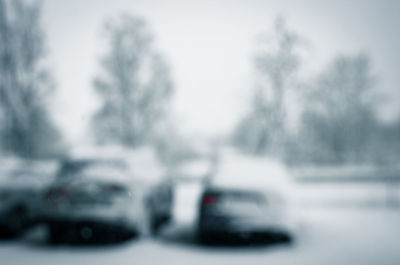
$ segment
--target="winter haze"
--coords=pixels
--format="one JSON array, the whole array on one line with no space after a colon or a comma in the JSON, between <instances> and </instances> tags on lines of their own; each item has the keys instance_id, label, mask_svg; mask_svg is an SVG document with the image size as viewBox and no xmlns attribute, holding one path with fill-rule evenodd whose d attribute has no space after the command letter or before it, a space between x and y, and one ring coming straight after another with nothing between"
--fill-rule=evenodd
<instances>
[{"instance_id":1,"label":"winter haze","mask_svg":"<svg viewBox=\"0 0 400 265\"><path fill-rule=\"evenodd\" d=\"M0 0L0 263L11 264L289 264L371 264L397 265L400 259L400 102L399 1L346 0L330 1L304 0L202 0Z\"/></svg>"},{"instance_id":2,"label":"winter haze","mask_svg":"<svg viewBox=\"0 0 400 265\"><path fill-rule=\"evenodd\" d=\"M54 115L66 132L70 141L79 141L80 137L86 133L85 121L96 106L96 100L91 90L93 74L96 68L99 55L104 49L101 31L102 21L119 13L131 13L147 18L158 45L172 64L172 72L175 79L176 93L173 106L181 127L189 131L208 135L216 133L221 134L227 133L236 121L245 111L250 92L252 62L257 37L272 27L274 17L278 15L286 16L290 26L308 40L307 59L306 66L310 69L317 69L329 61L334 54L365 51L370 53L374 64L374 71L379 77L379 86L388 90L399 99L398 90L399 78L395 69L399 69L400 59L396 48L400 45L400 38L397 34L399 3L393 0L377 1L306 1L226 1L128 1L118 0L111 2L104 0L69 1L45 0L43 14L44 27L47 34L49 58L60 87L54 107ZM393 115L392 106L386 106L388 110L383 110L385 117ZM395 100L393 108L400 104Z\"/></svg>"}]
</instances>

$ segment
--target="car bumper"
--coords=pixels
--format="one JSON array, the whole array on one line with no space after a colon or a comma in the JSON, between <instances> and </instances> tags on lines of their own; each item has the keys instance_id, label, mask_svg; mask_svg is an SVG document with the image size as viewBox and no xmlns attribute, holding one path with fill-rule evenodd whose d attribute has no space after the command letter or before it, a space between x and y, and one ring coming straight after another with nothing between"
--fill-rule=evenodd
<instances>
[{"instance_id":1,"label":"car bumper","mask_svg":"<svg viewBox=\"0 0 400 265\"><path fill-rule=\"evenodd\" d=\"M200 219L199 226L200 231L209 233L238 234L265 233L292 233L294 229L294 224L288 220L282 219L255 218L247 217L235 217L213 216L208 216Z\"/></svg>"},{"instance_id":2,"label":"car bumper","mask_svg":"<svg viewBox=\"0 0 400 265\"><path fill-rule=\"evenodd\" d=\"M47 220L46 223L50 233L50 241L54 243L97 243L116 242L128 239L140 234L137 227L124 222L120 222L104 220L82 219L79 220L75 219L61 219L53 218Z\"/></svg>"},{"instance_id":3,"label":"car bumper","mask_svg":"<svg viewBox=\"0 0 400 265\"><path fill-rule=\"evenodd\" d=\"M113 226L120 227L130 227L134 228L138 227L138 221L131 218L126 218L122 216L115 216L93 215L43 215L40 219L42 223L49 224L59 224L72 225L80 223L86 223L95 226L99 225L113 227Z\"/></svg>"},{"instance_id":4,"label":"car bumper","mask_svg":"<svg viewBox=\"0 0 400 265\"><path fill-rule=\"evenodd\" d=\"M50 217L46 217L41 220L46 224L47 224L51 226L54 225L58 225L67 227L71 227L79 225L84 225L96 228L108 228L113 229L113 228L117 229L122 228L131 228L133 229L137 226L131 222L128 222L124 220L115 220L91 218L68 218Z\"/></svg>"}]
</instances>

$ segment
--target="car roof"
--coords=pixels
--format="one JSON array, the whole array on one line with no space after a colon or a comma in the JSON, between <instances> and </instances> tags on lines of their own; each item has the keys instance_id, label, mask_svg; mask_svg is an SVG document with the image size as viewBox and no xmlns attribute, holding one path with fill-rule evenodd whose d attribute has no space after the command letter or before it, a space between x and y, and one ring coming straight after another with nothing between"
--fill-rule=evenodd
<instances>
[{"instance_id":1,"label":"car roof","mask_svg":"<svg viewBox=\"0 0 400 265\"><path fill-rule=\"evenodd\" d=\"M130 176L137 181L146 182L150 184L155 183L163 179L166 174L166 169L159 159L155 149L150 146L144 146L132 149L117 145L110 145L95 146L89 146L82 148L80 148L71 153L71 157L86 160L98 159L115 160L122 160L127 166Z\"/></svg>"},{"instance_id":2,"label":"car roof","mask_svg":"<svg viewBox=\"0 0 400 265\"><path fill-rule=\"evenodd\" d=\"M208 188L225 189L246 190L263 191L274 189L275 190L287 190L292 184L291 178L284 165L275 160L264 157L256 157L243 155L235 153L220 157L216 172L208 182Z\"/></svg>"},{"instance_id":3,"label":"car roof","mask_svg":"<svg viewBox=\"0 0 400 265\"><path fill-rule=\"evenodd\" d=\"M120 183L126 183L130 181L126 166L123 160L116 159L76 159L72 160L67 160L62 163L58 172L57 177L58 181L92 181L96 181Z\"/></svg>"}]
</instances>

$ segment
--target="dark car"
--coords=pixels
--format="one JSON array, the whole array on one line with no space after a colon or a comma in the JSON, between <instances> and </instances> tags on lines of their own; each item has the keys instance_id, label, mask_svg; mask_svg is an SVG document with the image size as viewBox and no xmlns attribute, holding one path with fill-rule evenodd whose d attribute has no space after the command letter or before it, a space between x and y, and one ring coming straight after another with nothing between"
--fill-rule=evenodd
<instances>
[{"instance_id":1,"label":"dark car","mask_svg":"<svg viewBox=\"0 0 400 265\"><path fill-rule=\"evenodd\" d=\"M140 187L132 181L123 161L117 160L84 159L63 162L55 181L46 192L43 205L43 217L49 229L50 239L52 243L67 243L86 242L91 243L117 241L128 239L140 233L143 225L143 198Z\"/></svg>"},{"instance_id":2,"label":"dark car","mask_svg":"<svg viewBox=\"0 0 400 265\"><path fill-rule=\"evenodd\" d=\"M27 229L40 222L40 199L42 194L45 189L52 181L56 164L51 162L41 162L27 161L19 159L7 159L1 161L2 163L0 170L0 237L15 237L23 234Z\"/></svg>"},{"instance_id":3,"label":"dark car","mask_svg":"<svg viewBox=\"0 0 400 265\"><path fill-rule=\"evenodd\" d=\"M172 216L174 195L173 190L174 184L169 178L150 187L147 197L147 204L148 224L150 231L153 235L157 235L160 229L164 226L170 221Z\"/></svg>"},{"instance_id":4,"label":"dark car","mask_svg":"<svg viewBox=\"0 0 400 265\"><path fill-rule=\"evenodd\" d=\"M289 228L284 211L284 203L279 196L271 192L267 193L251 190L212 188L208 187L203 194L201 200L198 231L200 240L204 242L211 242L215 241L228 240L234 237L243 238L249 238L253 236L262 236L277 240L290 241L291 237Z\"/></svg>"},{"instance_id":5,"label":"dark car","mask_svg":"<svg viewBox=\"0 0 400 265\"><path fill-rule=\"evenodd\" d=\"M259 238L275 240L290 241L292 237L293 227L293 220L290 214L290 207L284 189L280 185L275 185L282 181L278 178L283 178L282 173L275 165L269 164L263 161L255 161L251 159L237 157L231 161L223 161L216 174L205 187L202 195L200 199L198 223L198 236L201 241L206 242L222 241L234 238Z\"/></svg>"}]
</instances>

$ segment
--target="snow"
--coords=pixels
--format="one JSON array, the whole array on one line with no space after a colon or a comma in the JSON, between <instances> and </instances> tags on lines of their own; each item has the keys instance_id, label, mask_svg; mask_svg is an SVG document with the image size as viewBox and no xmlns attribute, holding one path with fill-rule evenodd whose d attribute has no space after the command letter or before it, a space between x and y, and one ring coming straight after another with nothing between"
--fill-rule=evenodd
<instances>
[{"instance_id":1,"label":"snow","mask_svg":"<svg viewBox=\"0 0 400 265\"><path fill-rule=\"evenodd\" d=\"M0 243L0 255L4 264L30 264L34 265L61 264L85 264L89 265L114 264L122 265L127 264L133 265L160 264L189 265L212 264L250 264L254 265L263 264L288 264L306 265L313 264L338 265L352 265L356 264L371 265L379 264L392 265L398 264L400 256L398 249L400 241L400 229L397 225L400 221L400 211L396 209L309 209L305 211L306 219L294 245L267 245L263 244L253 245L225 246L201 246L193 239L193 231L190 227L177 224L166 229L158 239L144 238L117 245L105 246L47 246L32 239L8 242L4 241Z\"/></svg>"},{"instance_id":2,"label":"snow","mask_svg":"<svg viewBox=\"0 0 400 265\"><path fill-rule=\"evenodd\" d=\"M158 159L155 151L153 148L146 146L134 149L129 149L116 145L107 145L103 146L89 146L77 148L71 152L71 157L74 159L104 159L112 160L119 159L126 162L130 174L134 179L151 183L160 181L165 175L166 170L165 169Z\"/></svg>"},{"instance_id":3,"label":"snow","mask_svg":"<svg viewBox=\"0 0 400 265\"><path fill-rule=\"evenodd\" d=\"M197 219L197 214L199 203L200 196L203 190L203 186L199 183L195 182L182 182L184 183L179 183L175 186L174 191L174 204L173 211L174 221L180 223L195 223Z\"/></svg>"},{"instance_id":4,"label":"snow","mask_svg":"<svg viewBox=\"0 0 400 265\"><path fill-rule=\"evenodd\" d=\"M387 187L381 184L359 182L355 183L323 184L290 182L290 175L280 163L263 158L258 159L252 158L244 159L236 154L228 154L225 158L221 157L220 162L223 167L217 172L218 176L237 181L240 185L260 183L266 185L291 183L292 190L297 200L294 210L301 215L300 222L295 235L295 243L290 245L246 244L239 245L205 246L199 244L195 239L195 230L198 201L203 188L200 182L181 182L175 188L175 193L172 223L155 238L145 237L118 244L102 246L49 246L44 243L45 231L39 228L33 230L23 238L9 241L0 241L0 264L62 265L79 264L92 265L112 264L125 265L169 264L178 265L222 264L243 264L308 265L312 264L337 265L352 265L356 264L371 265L379 264L396 265L400 259L399 247L400 243L400 207L389 207L385 204L374 204L362 205L356 202L382 201L386 199ZM148 161L152 159L142 158Z\"/></svg>"},{"instance_id":5,"label":"snow","mask_svg":"<svg viewBox=\"0 0 400 265\"><path fill-rule=\"evenodd\" d=\"M175 170L174 175L181 179L193 180L200 181L206 177L211 173L211 163L209 160L205 159L198 159L194 160L191 160L180 165L178 169Z\"/></svg>"},{"instance_id":6,"label":"snow","mask_svg":"<svg viewBox=\"0 0 400 265\"><path fill-rule=\"evenodd\" d=\"M11 189L22 189L26 188L35 190L43 188L47 185L51 183L54 178L55 173L58 167L58 163L55 161L25 160L11 157L8 157L0 159L0 185L4 190L4 188Z\"/></svg>"},{"instance_id":7,"label":"snow","mask_svg":"<svg viewBox=\"0 0 400 265\"><path fill-rule=\"evenodd\" d=\"M241 155L231 150L227 151L226 150L221 154L215 174L211 180L211 185L218 187L225 187L264 191L269 191L273 190L280 193L287 195L293 192L292 178L283 164L278 161L265 157L254 157Z\"/></svg>"},{"instance_id":8,"label":"snow","mask_svg":"<svg viewBox=\"0 0 400 265\"><path fill-rule=\"evenodd\" d=\"M336 166L332 165L330 166L312 166L295 168L291 170L292 174L297 178L305 180L309 179L316 180L323 180L329 179L339 181L341 180L346 181L353 181L369 179L381 180L385 178L395 178L400 179L400 166L390 166L382 167L384 166L366 165L348 165Z\"/></svg>"},{"instance_id":9,"label":"snow","mask_svg":"<svg viewBox=\"0 0 400 265\"><path fill-rule=\"evenodd\" d=\"M97 165L95 166L91 166L84 170L83 175L84 175L83 180L89 180L102 181L120 183L125 183L129 180L128 176L124 174L124 170L121 169L108 166Z\"/></svg>"}]
</instances>

